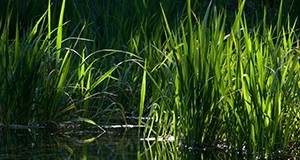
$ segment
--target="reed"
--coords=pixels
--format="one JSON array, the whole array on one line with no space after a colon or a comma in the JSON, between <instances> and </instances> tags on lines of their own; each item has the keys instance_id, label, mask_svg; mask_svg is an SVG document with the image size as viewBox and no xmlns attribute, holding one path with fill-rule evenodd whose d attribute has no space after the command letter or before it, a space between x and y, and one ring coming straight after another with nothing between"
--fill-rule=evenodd
<instances>
[{"instance_id":1,"label":"reed","mask_svg":"<svg viewBox=\"0 0 300 160\"><path fill-rule=\"evenodd\" d=\"M291 136L296 130L293 131L285 127L289 124L294 123L295 114L290 114L289 108L295 108L294 103L288 103L296 100L293 98L299 93L291 91L299 90L299 86L294 82L290 82L295 79L299 82L299 76L292 78L299 70L295 68L300 64L296 60L295 54L292 52L298 49L291 45L298 41L294 31L295 23L291 27L289 21L286 27L280 23L282 22L281 7L280 6L277 24L275 27L263 25L256 27L251 30L247 28L246 20L244 16L237 16L228 41L231 41L233 49L231 53L235 54L235 62L228 61L232 68L228 68L226 72L231 72L230 80L234 80L233 90L228 93L233 94L227 99L228 105L228 109L235 118L226 125L230 126L234 120L238 128L230 130L229 134L238 136L238 142L233 136L231 139L233 144L238 148L246 148L247 152L253 153L266 158L270 158L274 152L281 150L286 150L291 140ZM266 18L264 18L262 24L266 24ZM235 72L229 71L235 68ZM288 31L284 31L287 27Z\"/></svg>"},{"instance_id":2,"label":"reed","mask_svg":"<svg viewBox=\"0 0 300 160\"><path fill-rule=\"evenodd\" d=\"M282 2L279 8L277 22L275 26L268 24L266 10L262 21L250 29L247 26L249 22L243 12L246 1L240 1L235 18L229 30L225 30L226 15L224 11L219 12L210 4L202 20L193 12L190 1L187 1L187 16L183 18L177 29L170 29L167 17L162 13L164 21L166 40L163 50L167 47L166 60L158 65L167 67L167 69L161 67L160 70L169 71L170 82L174 88L167 90L173 93L169 104L162 102L155 106L158 113L152 113L152 117L157 121L162 130L158 129L159 133L163 135L171 130L176 130L176 136L187 146L203 148L223 143L236 152L253 155L257 157L270 158L277 153L291 149L291 144L295 143L294 136L298 135L298 130L289 126L296 123L297 114L293 111L297 110L296 98L299 93L299 63L297 59L299 52L297 45L299 40L295 29L296 23L291 24L289 18L285 23L282 19ZM156 116L162 112L166 116ZM162 121L170 123L163 125ZM171 107L163 106L163 105L171 105ZM166 75L158 74L162 77ZM163 90L167 88L159 88ZM153 119L149 124L153 123Z\"/></svg>"},{"instance_id":3,"label":"reed","mask_svg":"<svg viewBox=\"0 0 300 160\"><path fill-rule=\"evenodd\" d=\"M34 122L45 123L52 121L59 122L72 119L72 117L83 116L87 115L89 108L89 102L93 99L108 87L101 84L106 80L113 78L111 75L122 63L121 61L110 68L94 68L105 58L120 52L113 50L100 50L92 52L87 50L86 46L91 46L87 43L92 43L93 41L83 37L85 26L84 24L77 37L72 37L64 38L66 32L63 31L65 25L64 18L64 14L65 0L62 3L58 27L52 30L53 19L51 13L51 5L49 1L47 10L34 25L30 30L19 36L19 22L10 22L10 17L13 10L7 10L7 17L4 22L1 21L2 30L1 39L1 73L1 97L3 97L1 101L1 122L5 124L29 124ZM15 36L11 41L12 36L10 29L10 23L16 23ZM103 88L101 92L98 87Z\"/></svg>"}]
</instances>

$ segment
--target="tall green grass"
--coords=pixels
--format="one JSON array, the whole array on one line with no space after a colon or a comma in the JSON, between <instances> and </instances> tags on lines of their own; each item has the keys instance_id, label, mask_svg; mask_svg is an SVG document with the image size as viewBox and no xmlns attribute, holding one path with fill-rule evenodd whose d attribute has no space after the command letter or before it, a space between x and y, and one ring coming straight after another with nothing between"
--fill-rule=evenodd
<instances>
[{"instance_id":1,"label":"tall green grass","mask_svg":"<svg viewBox=\"0 0 300 160\"><path fill-rule=\"evenodd\" d=\"M31 31L27 32L25 38L21 38L19 35L19 29L18 24L16 24L15 33L15 39L11 40L9 36L10 31L9 30L10 23L18 23L16 22L10 22L11 11L9 9L7 12L7 17L6 21L1 23L2 28L1 39L1 98L2 96L1 113L2 113L1 118L6 123L14 123L21 119L23 122L27 122L30 118L34 116L32 110L38 106L33 106L34 102L40 100L36 96L37 91L36 88L39 82L37 80L40 74L41 74L40 69L42 65L42 59L43 53L47 47L47 44L43 38L42 33L44 26L39 28L39 25L42 25L44 22L45 13L38 21Z\"/></svg>"},{"instance_id":2,"label":"tall green grass","mask_svg":"<svg viewBox=\"0 0 300 160\"><path fill-rule=\"evenodd\" d=\"M64 16L65 0L62 3L58 26L52 30L53 19L51 10L52 10L50 1L49 1L47 10L34 25L31 29L19 36L19 21L11 22L10 17L13 10L8 9L5 21L1 21L1 69L1 123L8 124L29 124L35 122L44 123L61 121L83 116L87 116L89 112L90 102L96 103L93 99L98 99L99 94L104 93L108 86L100 85L106 80L113 78L111 75L122 63L121 61L117 64L101 67L97 67L105 57L109 57L120 52L113 50L102 50L90 51L91 47L86 47L91 45L94 41L82 37L86 26L83 22L82 28L78 33L77 37L71 37L65 38L64 26L68 25L64 22ZM15 23L16 25L14 36L10 35L10 23Z\"/></svg>"},{"instance_id":3,"label":"tall green grass","mask_svg":"<svg viewBox=\"0 0 300 160\"><path fill-rule=\"evenodd\" d=\"M233 67L235 72L231 73L230 80L234 79L233 90L229 91L232 93L227 100L229 113L234 115L233 121L225 120L228 122L227 126L234 125L239 127L230 129L229 135L234 135L239 138L231 137L230 143L239 148L245 148L246 152L252 153L266 158L270 158L274 152L289 149L292 140L291 136L299 130L292 130L288 127L295 122L296 115L290 111L291 108L298 109L295 103L299 90L299 79L297 66L299 66L299 62L297 62L297 47L293 47L293 43L298 43L298 38L295 33L295 26L296 22L291 26L289 20L287 25L282 25L281 7L279 7L277 26L266 26L266 19L263 20L262 25L256 27L251 30L247 28L246 18L241 14L237 16L228 41L232 40L231 44L234 50L230 56L234 56L236 62L227 61L234 65L226 71L231 72Z\"/></svg>"},{"instance_id":4,"label":"tall green grass","mask_svg":"<svg viewBox=\"0 0 300 160\"><path fill-rule=\"evenodd\" d=\"M299 132L296 126L298 100L300 85L298 56L300 51L297 45L299 40L295 28L297 21L292 23L288 19L286 24L282 18L282 2L278 11L277 25L268 25L266 10L262 21L257 23L255 27L247 28L248 22L243 9L246 1L240 1L234 20L229 30L225 30L226 23L226 12L218 10L210 4L202 20L194 13L191 7L191 1L187 0L187 16L183 18L177 29L170 29L167 16L164 17L166 40L164 48L168 49L168 62L162 61L160 65L168 66L159 70L169 71L170 82L174 88L167 91L172 92L171 103L161 102L161 105L172 105L158 107L156 112L175 116L158 116L154 113L152 117L158 121L158 125L162 130L160 134L166 133L170 130L175 129L176 136L188 147L202 147L217 146L217 144L226 144L232 151L244 154L251 154L256 157L269 158L283 151L290 151L295 145L295 138ZM162 80L166 75L160 74ZM170 123L162 125L161 121ZM155 120L150 120L150 125ZM159 88L163 90L168 88Z\"/></svg>"}]
</instances>

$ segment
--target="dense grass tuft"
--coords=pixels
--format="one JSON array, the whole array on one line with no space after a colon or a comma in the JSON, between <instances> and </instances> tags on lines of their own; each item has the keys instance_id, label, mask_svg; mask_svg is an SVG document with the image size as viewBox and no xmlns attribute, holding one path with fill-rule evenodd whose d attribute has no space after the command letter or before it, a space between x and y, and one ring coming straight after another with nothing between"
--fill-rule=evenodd
<instances>
[{"instance_id":1,"label":"dense grass tuft","mask_svg":"<svg viewBox=\"0 0 300 160\"><path fill-rule=\"evenodd\" d=\"M253 155L257 157L269 158L282 151L290 152L295 144L295 136L299 135L297 127L298 109L299 102L298 98L300 86L299 67L299 50L298 45L299 41L295 27L298 22L291 23L289 18L285 24L282 19L282 3L279 8L276 25L268 25L266 10L262 21L251 29L247 27L248 22L244 12L245 1L241 1L230 30L226 30L226 12L217 10L212 4L209 5L204 16L201 21L191 9L191 2L187 0L187 16L183 18L179 26L175 29L170 29L167 17L164 16L166 42L161 51L165 53L166 59L159 64L161 72L158 76L158 82L162 79L170 79L166 83L172 84L171 89L161 84L160 90L164 93L172 92L168 98L163 100L159 100L159 105L154 105L156 112L151 114L153 120L149 120L150 127L156 119L160 135L173 134L187 146L201 148L216 146L221 144L227 146L230 151ZM167 99L171 103L164 103ZM163 8L161 13L165 16Z\"/></svg>"}]
</instances>

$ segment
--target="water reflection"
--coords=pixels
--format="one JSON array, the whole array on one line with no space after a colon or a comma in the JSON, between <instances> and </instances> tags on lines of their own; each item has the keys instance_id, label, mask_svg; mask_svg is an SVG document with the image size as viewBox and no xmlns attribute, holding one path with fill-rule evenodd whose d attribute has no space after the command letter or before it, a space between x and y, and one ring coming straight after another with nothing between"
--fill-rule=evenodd
<instances>
[{"instance_id":1,"label":"water reflection","mask_svg":"<svg viewBox=\"0 0 300 160\"><path fill-rule=\"evenodd\" d=\"M221 160L228 159L232 160L245 159L257 159L257 158L251 155L244 155L233 153L226 152L225 150L209 149L183 149L180 147L181 149L178 149L179 144L178 146L175 142L169 141L145 141L143 144L143 150L144 151L137 155L140 160L148 159L146 160L154 160L152 159L159 160Z\"/></svg>"},{"instance_id":2,"label":"water reflection","mask_svg":"<svg viewBox=\"0 0 300 160\"><path fill-rule=\"evenodd\" d=\"M180 150L177 148L176 141L140 141L137 130L136 128L128 129L106 129L107 132L91 142L87 143L81 143L84 139L88 139L90 137L95 137L96 132L83 132L85 131L70 133L50 133L49 131L41 129L37 130L17 129L8 129L2 128L0 131L0 159L37 159L41 160L48 159L86 159L129 160L133 159L146 160L154 160L152 159L162 160L209 159L251 159L255 157L245 157L237 155L231 155L225 152L207 151L200 152L195 150Z\"/></svg>"},{"instance_id":3,"label":"water reflection","mask_svg":"<svg viewBox=\"0 0 300 160\"><path fill-rule=\"evenodd\" d=\"M0 159L111 159L136 159L139 143L136 130L127 130L121 129L107 130L107 132L95 140L89 143L77 143L88 137L92 137L91 133L87 133L83 132L79 134L50 133L46 130L41 130L31 131L24 129L6 129L2 128L0 132Z\"/></svg>"}]
</instances>

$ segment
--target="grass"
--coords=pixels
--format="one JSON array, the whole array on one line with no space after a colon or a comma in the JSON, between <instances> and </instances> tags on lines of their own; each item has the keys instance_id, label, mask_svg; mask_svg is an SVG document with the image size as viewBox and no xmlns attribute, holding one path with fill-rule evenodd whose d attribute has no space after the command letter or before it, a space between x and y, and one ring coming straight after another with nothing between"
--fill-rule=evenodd
<instances>
[{"instance_id":1,"label":"grass","mask_svg":"<svg viewBox=\"0 0 300 160\"><path fill-rule=\"evenodd\" d=\"M272 158L282 152L289 153L298 145L299 131L299 99L300 90L299 61L299 26L295 17L297 2L288 1L277 6L269 1L238 1L240 3L212 1L208 3L194 2L190 0L183 2L168 0L161 2L155 0L151 1L126 0L98 2L86 1L81 3L74 1L50 1L39 4L37 12L28 17L35 17L33 21L24 23L25 19L21 4L10 0L6 12L1 11L0 28L1 33L0 50L1 63L0 78L1 97L0 112L0 122L6 124L18 124L27 125L34 122L45 123L59 123L76 119L83 119L91 124L97 122L113 123L111 117L119 116L122 123L127 123L126 116L140 117L136 124L147 124L144 133L145 137L155 136L159 137L176 136L176 145L183 144L181 148L196 148L215 147L221 144L232 153L240 152L260 158ZM144 116L150 117L147 121L141 121ZM25 6L29 6L29 0Z\"/></svg>"},{"instance_id":2,"label":"grass","mask_svg":"<svg viewBox=\"0 0 300 160\"><path fill-rule=\"evenodd\" d=\"M171 102L171 107L161 107L157 111L171 116L161 116L157 125L166 130L175 129L177 138L183 141L187 146L204 148L224 143L235 152L254 155L254 157L269 158L282 151L290 151L295 143L293 135L298 135L298 129L292 129L288 126L296 123L297 115L291 112L291 108L297 109L297 97L299 93L299 63L297 59L299 51L296 45L299 41L295 27L297 22L291 24L289 19L285 25L282 24L282 3L279 8L277 24L268 26L266 20L266 9L263 21L251 29L247 28L247 20L243 10L246 1L241 1L234 21L229 32L225 30L226 15L223 11L219 12L210 4L201 22L191 9L191 4L188 0L187 7L187 17L183 18L178 29L173 30L169 29L168 19L164 16L166 40L165 47L169 49L168 59L170 63L164 63L171 71L169 76L173 77L170 82L174 87ZM159 125L162 121L168 121L167 125ZM162 135L168 131L162 131ZM175 122L171 119L175 117Z\"/></svg>"},{"instance_id":3,"label":"grass","mask_svg":"<svg viewBox=\"0 0 300 160\"><path fill-rule=\"evenodd\" d=\"M93 92L107 79L114 78L110 75L123 63L121 61L113 67L101 71L95 68L101 57L108 57L118 51L114 50L106 50L96 51L89 53L85 47L86 43L92 43L92 40L85 38L81 38L85 25L83 25L82 29L79 33L78 37L71 37L68 39L63 39L63 32L64 22L63 17L64 13L65 1L63 1L58 27L51 31L52 20L51 13L51 6L49 1L48 9L36 23L31 30L23 35L24 39L20 39L19 32L18 22L16 22L15 37L12 41L9 34L10 16L10 10L6 13L8 18L2 28L1 43L1 67L2 65L1 76L5 79L1 79L1 97L3 97L1 108L1 114L2 123L9 124L28 124L36 121L41 122L57 121L54 119L67 120L74 116L82 116L87 115L90 100L102 92ZM76 42L70 42L73 38ZM94 58L96 54L98 58ZM83 50L78 52L77 50Z\"/></svg>"}]
</instances>

